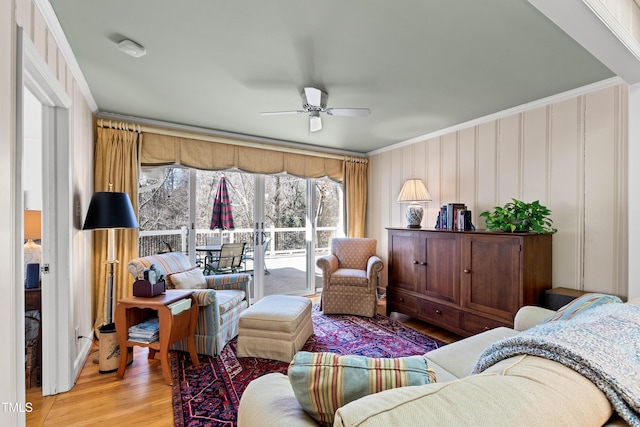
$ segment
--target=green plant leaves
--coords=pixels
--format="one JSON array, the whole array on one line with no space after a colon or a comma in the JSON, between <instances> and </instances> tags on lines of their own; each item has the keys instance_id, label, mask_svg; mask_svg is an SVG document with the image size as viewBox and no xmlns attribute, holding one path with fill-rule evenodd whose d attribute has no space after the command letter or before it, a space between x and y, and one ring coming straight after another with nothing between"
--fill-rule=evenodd
<instances>
[{"instance_id":1,"label":"green plant leaves","mask_svg":"<svg viewBox=\"0 0 640 427\"><path fill-rule=\"evenodd\" d=\"M558 230L552 227L552 221L550 217L551 210L540 204L538 200L531 203L526 203L517 199L513 199L503 207L495 206L493 212L488 211L482 212L480 216L485 218L487 230L495 230L509 232L526 232L533 231L537 233L554 233Z\"/></svg>"}]
</instances>

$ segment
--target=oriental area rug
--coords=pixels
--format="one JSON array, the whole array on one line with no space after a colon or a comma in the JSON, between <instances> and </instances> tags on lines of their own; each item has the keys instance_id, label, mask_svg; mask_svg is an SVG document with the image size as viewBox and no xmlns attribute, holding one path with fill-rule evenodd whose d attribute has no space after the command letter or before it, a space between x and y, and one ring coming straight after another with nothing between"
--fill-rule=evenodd
<instances>
[{"instance_id":1,"label":"oriental area rug","mask_svg":"<svg viewBox=\"0 0 640 427\"><path fill-rule=\"evenodd\" d=\"M272 372L287 373L288 363L272 360L251 357L239 358L235 357L237 338L229 343L217 357L200 356L200 366L194 367L187 352L171 351L171 367L173 379L172 397L175 426L195 427L204 426L235 427L239 402L243 392L251 380ZM316 309L311 313L315 331L301 350L315 352L327 352L389 358L423 354L446 344L380 314L373 318L345 315L325 315Z\"/></svg>"}]
</instances>

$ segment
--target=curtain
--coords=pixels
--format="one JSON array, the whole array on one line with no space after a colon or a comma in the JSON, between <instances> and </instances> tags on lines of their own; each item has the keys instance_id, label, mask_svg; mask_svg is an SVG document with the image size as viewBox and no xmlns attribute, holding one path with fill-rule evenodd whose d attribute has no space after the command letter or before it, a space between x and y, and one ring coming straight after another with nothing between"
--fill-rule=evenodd
<instances>
[{"instance_id":1,"label":"curtain","mask_svg":"<svg viewBox=\"0 0 640 427\"><path fill-rule=\"evenodd\" d=\"M178 164L184 166L204 170L225 170L235 168L249 173L271 174L286 173L302 178L320 178L327 177L337 181L343 181L343 159L321 153L317 155L297 153L243 145L243 141L237 141L226 139L222 142L210 140L158 134L144 131L144 142L141 146L140 159L141 166L154 166Z\"/></svg>"},{"instance_id":2,"label":"curtain","mask_svg":"<svg viewBox=\"0 0 640 427\"><path fill-rule=\"evenodd\" d=\"M129 193L134 212L138 213L139 148L142 138L137 125L115 122L109 122L109 127L97 127L94 163L94 191L99 192L109 191L112 184L112 191ZM104 262L107 258L107 230L95 230L93 236L93 251L92 264L93 312L95 316L94 329L102 326L106 321L105 311L106 303L107 271L108 266ZM115 256L119 263L115 264L114 279L114 299L117 303L121 298L132 295L132 279L127 270L128 261L138 257L138 229L116 229Z\"/></svg>"},{"instance_id":3,"label":"curtain","mask_svg":"<svg viewBox=\"0 0 640 427\"><path fill-rule=\"evenodd\" d=\"M345 209L346 233L347 237L364 237L367 199L367 175L368 163L367 159L349 157L344 160L344 170L343 191L345 199Z\"/></svg>"}]
</instances>

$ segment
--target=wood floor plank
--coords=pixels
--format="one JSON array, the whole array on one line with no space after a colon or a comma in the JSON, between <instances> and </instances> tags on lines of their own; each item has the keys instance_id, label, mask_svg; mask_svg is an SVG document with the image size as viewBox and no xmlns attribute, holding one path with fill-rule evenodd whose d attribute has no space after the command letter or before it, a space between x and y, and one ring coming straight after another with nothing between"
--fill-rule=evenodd
<instances>
[{"instance_id":1,"label":"wood floor plank","mask_svg":"<svg viewBox=\"0 0 640 427\"><path fill-rule=\"evenodd\" d=\"M147 360L148 348L134 347L134 362L128 366L123 379L116 379L115 373L99 374L99 364L93 363L94 353L88 357L73 389L68 392L52 396L42 397L40 388L27 389L27 401L32 403L33 411L27 414L27 427L90 426L122 426L143 425L147 427L163 427L173 426L173 416L171 387L164 382L160 360ZM391 318L435 338L448 343L458 341L460 337L447 331L400 314L393 313ZM380 300L377 312L385 315L386 305L384 300ZM312 297L313 303L319 303L319 297Z\"/></svg>"}]
</instances>

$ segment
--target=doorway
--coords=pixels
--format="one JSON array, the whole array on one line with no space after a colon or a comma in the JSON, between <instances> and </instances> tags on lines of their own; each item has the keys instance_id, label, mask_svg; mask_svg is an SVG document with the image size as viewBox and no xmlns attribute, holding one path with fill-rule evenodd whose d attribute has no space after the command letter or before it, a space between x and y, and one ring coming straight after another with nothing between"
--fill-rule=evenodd
<instances>
[{"instance_id":1,"label":"doorway","mask_svg":"<svg viewBox=\"0 0 640 427\"><path fill-rule=\"evenodd\" d=\"M27 177L33 165L25 140L24 125L25 98L32 96L41 106L41 162L40 170L42 178L41 215L41 265L42 269L41 292L41 344L42 358L41 381L43 395L50 395L70 390L84 358L82 351L76 351L72 286L72 207L70 110L72 102L31 41L23 33L23 28L17 27L16 109L16 143L15 158L16 172L14 196L16 236L14 243L15 251L14 263L16 295L15 330L16 378L18 401L25 401L25 285L24 228L25 190L28 186Z\"/></svg>"}]
</instances>

